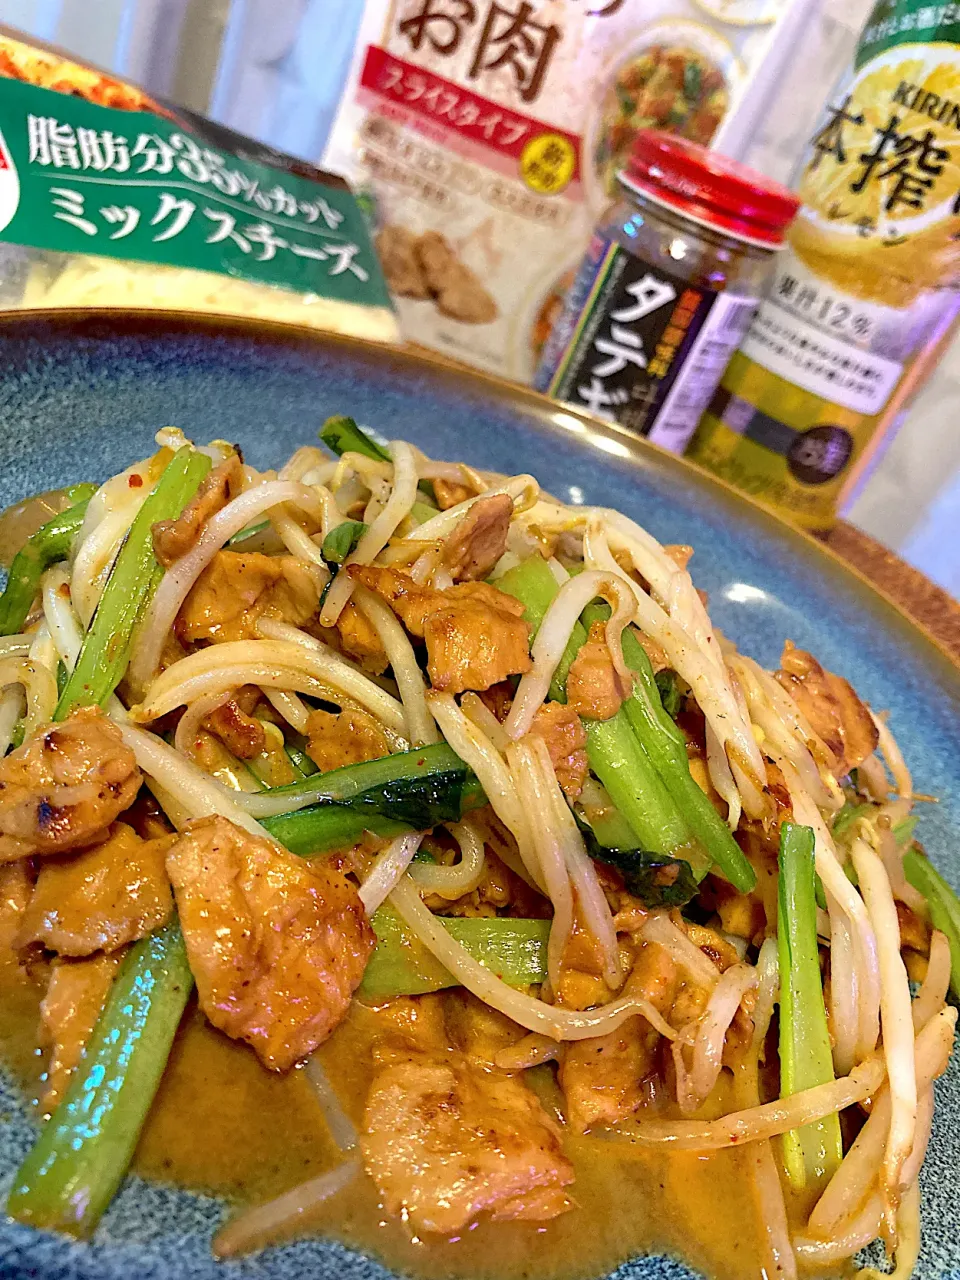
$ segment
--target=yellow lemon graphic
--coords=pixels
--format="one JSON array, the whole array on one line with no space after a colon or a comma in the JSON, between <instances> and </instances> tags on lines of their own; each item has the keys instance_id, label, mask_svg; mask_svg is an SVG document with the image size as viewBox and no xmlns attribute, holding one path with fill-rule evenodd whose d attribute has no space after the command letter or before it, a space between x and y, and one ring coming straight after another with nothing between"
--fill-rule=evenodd
<instances>
[{"instance_id":1,"label":"yellow lemon graphic","mask_svg":"<svg viewBox=\"0 0 960 1280\"><path fill-rule=\"evenodd\" d=\"M945 61L943 49L917 47L907 55L900 49L867 66L844 93L833 100L825 120L812 141L811 153L798 189L805 206L790 235L791 245L810 268L856 297L905 307L926 289L951 285L960 277L960 218L955 209L960 193L960 134L956 127L960 82L955 62Z\"/></svg>"}]
</instances>

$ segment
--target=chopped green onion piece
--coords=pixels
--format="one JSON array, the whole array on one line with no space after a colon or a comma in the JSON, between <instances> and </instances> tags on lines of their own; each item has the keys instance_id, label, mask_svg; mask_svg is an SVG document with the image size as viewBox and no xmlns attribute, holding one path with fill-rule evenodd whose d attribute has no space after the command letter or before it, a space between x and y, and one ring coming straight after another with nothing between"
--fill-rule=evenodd
<instances>
[{"instance_id":1,"label":"chopped green onion piece","mask_svg":"<svg viewBox=\"0 0 960 1280\"><path fill-rule=\"evenodd\" d=\"M842 835L860 818L866 816L876 807L869 803L852 804L847 801L834 818L831 829L832 835L836 838Z\"/></svg>"},{"instance_id":2,"label":"chopped green onion piece","mask_svg":"<svg viewBox=\"0 0 960 1280\"><path fill-rule=\"evenodd\" d=\"M497 579L495 587L520 601L524 606L524 619L531 627L531 636L535 635L560 587L543 557L535 553L524 560ZM570 667L577 653L587 639L587 631L581 623L576 622L550 685L549 697L555 701L566 702L565 686Z\"/></svg>"},{"instance_id":3,"label":"chopped green onion piece","mask_svg":"<svg viewBox=\"0 0 960 1280\"><path fill-rule=\"evenodd\" d=\"M706 852L715 870L743 893L749 892L756 886L756 873L723 820L691 774L685 739L681 731L663 708L649 658L636 636L628 627L622 633L621 642L625 662L637 677L633 692L622 709L640 743L693 835ZM584 613L584 619L607 614L609 606L592 604ZM696 876L703 878L695 863L691 862Z\"/></svg>"},{"instance_id":4,"label":"chopped green onion piece","mask_svg":"<svg viewBox=\"0 0 960 1280\"><path fill-rule=\"evenodd\" d=\"M372 921L378 941L356 995L372 1003L406 995L417 995L459 985L458 981L423 945L388 904L375 911ZM440 922L472 956L510 986L522 988L545 980L550 920L497 918L438 918Z\"/></svg>"},{"instance_id":5,"label":"chopped green onion piece","mask_svg":"<svg viewBox=\"0 0 960 1280\"><path fill-rule=\"evenodd\" d=\"M679 687L676 673L670 670L661 670L654 675L656 685L664 711L671 719L675 720L682 706L683 700Z\"/></svg>"},{"instance_id":6,"label":"chopped green onion piece","mask_svg":"<svg viewBox=\"0 0 960 1280\"><path fill-rule=\"evenodd\" d=\"M227 540L225 545L228 547L238 546L248 540L258 536L266 532L270 527L270 520L261 520L244 528Z\"/></svg>"},{"instance_id":7,"label":"chopped green onion piece","mask_svg":"<svg viewBox=\"0 0 960 1280\"><path fill-rule=\"evenodd\" d=\"M633 831L639 847L662 857L684 859L700 879L709 869L710 863L701 850L692 843L690 832L621 709L612 719L605 721L585 721L587 736L587 755L590 766Z\"/></svg>"},{"instance_id":8,"label":"chopped green onion piece","mask_svg":"<svg viewBox=\"0 0 960 1280\"><path fill-rule=\"evenodd\" d=\"M111 571L73 672L58 702L53 718L63 720L77 706L104 705L122 678L128 664L136 625L150 601L164 574L154 555L152 536L153 523L177 517L193 496L211 466L211 459L187 446L176 452L137 514Z\"/></svg>"},{"instance_id":9,"label":"chopped green onion piece","mask_svg":"<svg viewBox=\"0 0 960 1280\"><path fill-rule=\"evenodd\" d=\"M910 844L913 839L916 826L919 819L917 815L910 815L892 828L892 832L896 844L901 847Z\"/></svg>"},{"instance_id":10,"label":"chopped green onion piece","mask_svg":"<svg viewBox=\"0 0 960 1280\"><path fill-rule=\"evenodd\" d=\"M817 906L826 911L828 909L825 890L819 874L815 872L815 897ZM848 881L855 886L859 885L858 873L852 862L848 860L841 865Z\"/></svg>"},{"instance_id":11,"label":"chopped green onion piece","mask_svg":"<svg viewBox=\"0 0 960 1280\"><path fill-rule=\"evenodd\" d=\"M17 1172L6 1209L13 1219L38 1228L63 1231L84 1238L89 1236L115 1194L126 1171L157 1088L193 982L179 925L174 922L132 946L124 959L103 1010L62 1101Z\"/></svg>"},{"instance_id":12,"label":"chopped green onion piece","mask_svg":"<svg viewBox=\"0 0 960 1280\"><path fill-rule=\"evenodd\" d=\"M780 841L777 932L780 978L779 1056L782 1098L835 1079L821 980L816 924L814 834L811 828L783 822ZM790 1182L799 1190L823 1187L843 1158L839 1116L835 1113L783 1136L784 1165Z\"/></svg>"},{"instance_id":13,"label":"chopped green onion piece","mask_svg":"<svg viewBox=\"0 0 960 1280\"><path fill-rule=\"evenodd\" d=\"M423 501L416 501L411 508L410 515L414 522L418 525L422 524L436 515L438 510L435 506L431 506Z\"/></svg>"},{"instance_id":14,"label":"chopped green onion piece","mask_svg":"<svg viewBox=\"0 0 960 1280\"><path fill-rule=\"evenodd\" d=\"M322 555L325 560L340 566L353 551L369 527L365 522L352 520L345 520L328 533L322 544Z\"/></svg>"},{"instance_id":15,"label":"chopped green onion piece","mask_svg":"<svg viewBox=\"0 0 960 1280\"><path fill-rule=\"evenodd\" d=\"M15 556L9 571L5 588L0 599L0 636L16 635L21 631L40 586L42 575L53 564L64 559L69 555L72 543L82 527L90 496L96 491L96 485L76 485L70 495L75 498L74 504L53 518L30 536Z\"/></svg>"},{"instance_id":16,"label":"chopped green onion piece","mask_svg":"<svg viewBox=\"0 0 960 1280\"><path fill-rule=\"evenodd\" d=\"M389 453L364 432L357 424L354 419L343 415L336 415L327 419L320 432L320 438L338 457L347 452L356 452L376 461L393 463Z\"/></svg>"},{"instance_id":17,"label":"chopped green onion piece","mask_svg":"<svg viewBox=\"0 0 960 1280\"><path fill-rule=\"evenodd\" d=\"M960 1000L960 900L954 890L928 859L915 846L905 853L903 861L904 872L908 882L926 897L933 926L945 934L949 942L951 954L951 988L955 997Z\"/></svg>"}]
</instances>

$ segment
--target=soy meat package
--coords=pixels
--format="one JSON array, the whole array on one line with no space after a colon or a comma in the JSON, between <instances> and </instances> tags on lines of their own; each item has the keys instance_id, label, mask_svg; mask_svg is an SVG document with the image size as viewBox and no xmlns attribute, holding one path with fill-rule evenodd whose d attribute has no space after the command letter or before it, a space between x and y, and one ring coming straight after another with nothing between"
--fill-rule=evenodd
<instances>
[{"instance_id":1,"label":"soy meat package","mask_svg":"<svg viewBox=\"0 0 960 1280\"><path fill-rule=\"evenodd\" d=\"M400 0L368 0L343 98L323 162L348 177L372 210L378 248L406 338L507 377L528 382L596 220L615 191L616 176L638 127L664 127L701 143L745 136L761 111L809 0Z\"/></svg>"}]
</instances>

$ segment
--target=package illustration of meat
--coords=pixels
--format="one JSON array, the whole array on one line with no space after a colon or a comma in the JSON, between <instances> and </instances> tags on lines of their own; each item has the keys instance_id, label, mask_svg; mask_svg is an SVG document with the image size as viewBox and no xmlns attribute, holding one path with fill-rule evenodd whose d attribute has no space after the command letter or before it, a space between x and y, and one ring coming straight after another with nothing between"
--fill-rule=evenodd
<instances>
[{"instance_id":1,"label":"package illustration of meat","mask_svg":"<svg viewBox=\"0 0 960 1280\"><path fill-rule=\"evenodd\" d=\"M406 338L512 379L529 382L594 225L616 191L616 177L638 128L664 128L703 144L723 135L737 115L761 110L804 0L368 0L346 89L324 158L325 165L345 174L369 201L376 225L376 242Z\"/></svg>"}]
</instances>

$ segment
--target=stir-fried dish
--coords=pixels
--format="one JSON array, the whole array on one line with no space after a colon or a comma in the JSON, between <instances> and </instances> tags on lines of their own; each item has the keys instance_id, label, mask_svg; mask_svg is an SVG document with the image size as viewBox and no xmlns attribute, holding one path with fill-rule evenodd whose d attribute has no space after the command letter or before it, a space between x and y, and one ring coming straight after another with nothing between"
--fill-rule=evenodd
<instances>
[{"instance_id":1,"label":"stir-fried dish","mask_svg":"<svg viewBox=\"0 0 960 1280\"><path fill-rule=\"evenodd\" d=\"M730 89L724 73L699 51L688 47L654 45L628 61L619 69L603 102L594 162L604 187L610 195L617 195L617 174L624 167L636 133L643 128L663 129L704 145L709 143L729 107Z\"/></svg>"},{"instance_id":2,"label":"stir-fried dish","mask_svg":"<svg viewBox=\"0 0 960 1280\"><path fill-rule=\"evenodd\" d=\"M103 483L44 496L40 528L16 511L21 544L0 603L0 924L5 991L36 991L44 1059L36 1142L15 1177L6 1208L17 1221L89 1237L132 1163L170 1177L193 1142L209 1169L217 1139L190 1134L213 1116L238 1139L226 1162L249 1202L234 1206L212 1245L224 1257L318 1227L427 1272L598 1274L638 1247L670 1246L718 1275L827 1273L879 1237L906 1278L919 1251L919 1174L933 1123L933 1085L950 1058L957 1012L946 1000L960 960L960 904L913 838L914 785L883 712L788 639L777 670L768 672L716 631L688 569L691 547L661 544L624 513L556 502L528 475L505 477L430 458L403 440L382 447L348 418L335 418L277 472L258 472L229 444L195 447L173 428L158 433L158 452ZM248 1194L263 1176L256 1125L273 1128L290 1155L278 1194ZM301 1086L322 1120L294 1120L293 1088ZM736 1263L710 1249L735 1232ZM243 1083L244 1105L219 1104Z\"/></svg>"}]
</instances>

